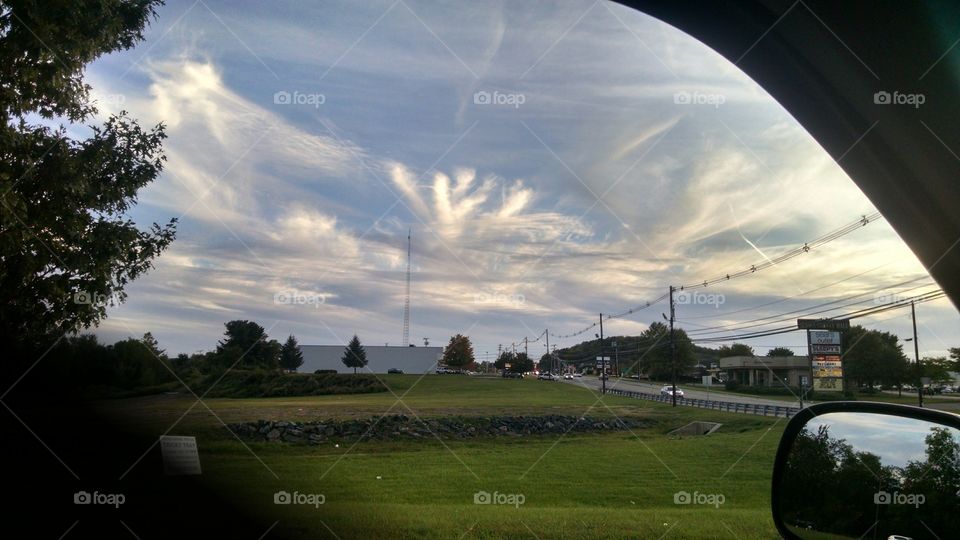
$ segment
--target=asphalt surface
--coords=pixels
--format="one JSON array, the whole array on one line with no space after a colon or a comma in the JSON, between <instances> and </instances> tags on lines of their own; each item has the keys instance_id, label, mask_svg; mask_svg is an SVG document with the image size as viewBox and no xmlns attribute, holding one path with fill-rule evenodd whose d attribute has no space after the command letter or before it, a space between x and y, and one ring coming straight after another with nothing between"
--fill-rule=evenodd
<instances>
[{"instance_id":1,"label":"asphalt surface","mask_svg":"<svg viewBox=\"0 0 960 540\"><path fill-rule=\"evenodd\" d=\"M684 397L690 399L700 399L749 404L779 406L799 406L799 400L777 400L755 396L712 391L700 387L678 384L677 387L684 392ZM612 378L607 380L607 389L616 388L622 390L659 394L663 384L644 382L631 379L618 379ZM955 412L960 412L960 396L946 395L940 395L933 399L929 399L925 396L924 407ZM581 385L599 392L601 388L601 380L595 376L585 376L571 380L560 380L565 383ZM804 406L809 405L816 402L804 400ZM896 391L887 392L887 394L897 395ZM904 391L903 395L907 396L911 394Z\"/></svg>"},{"instance_id":2,"label":"asphalt surface","mask_svg":"<svg viewBox=\"0 0 960 540\"><path fill-rule=\"evenodd\" d=\"M700 399L760 405L783 406L799 406L799 400L789 401L721 392L715 392L702 388L694 388L687 385L678 384L677 388L683 391L685 399ZM660 383L652 383L639 381L631 379L616 379L612 378L607 380L607 389L614 388L622 390L658 394L664 385ZM601 390L601 380L595 376L585 376L571 380L562 380L562 382L576 384L597 390Z\"/></svg>"}]
</instances>

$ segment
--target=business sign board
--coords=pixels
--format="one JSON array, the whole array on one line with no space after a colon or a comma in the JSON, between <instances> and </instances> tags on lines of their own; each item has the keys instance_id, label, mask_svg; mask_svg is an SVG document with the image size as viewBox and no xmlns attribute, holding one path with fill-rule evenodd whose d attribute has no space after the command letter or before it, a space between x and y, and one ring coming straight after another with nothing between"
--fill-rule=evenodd
<instances>
[{"instance_id":1,"label":"business sign board","mask_svg":"<svg viewBox=\"0 0 960 540\"><path fill-rule=\"evenodd\" d=\"M818 330L808 330L809 342L810 345L841 345L841 335L839 332Z\"/></svg>"},{"instance_id":2,"label":"business sign board","mask_svg":"<svg viewBox=\"0 0 960 540\"><path fill-rule=\"evenodd\" d=\"M842 378L835 377L831 378L818 378L814 377L813 382L813 389L816 390L823 391L842 392Z\"/></svg>"},{"instance_id":3,"label":"business sign board","mask_svg":"<svg viewBox=\"0 0 960 540\"><path fill-rule=\"evenodd\" d=\"M839 355L841 352L840 345L836 344L810 344L810 350L811 354L817 355L821 354L834 355Z\"/></svg>"},{"instance_id":4,"label":"business sign board","mask_svg":"<svg viewBox=\"0 0 960 540\"><path fill-rule=\"evenodd\" d=\"M815 391L843 392L843 373L841 351L841 333L837 331L808 325L808 343L810 362L810 370L812 378L812 386ZM798 325L804 320L798 320Z\"/></svg>"},{"instance_id":5,"label":"business sign board","mask_svg":"<svg viewBox=\"0 0 960 540\"><path fill-rule=\"evenodd\" d=\"M197 446L195 437L189 436L160 436L161 452L165 475L201 475L201 469Z\"/></svg>"},{"instance_id":6,"label":"business sign board","mask_svg":"<svg viewBox=\"0 0 960 540\"><path fill-rule=\"evenodd\" d=\"M797 324L799 329L839 330L845 330L850 328L850 319L798 319Z\"/></svg>"},{"instance_id":7,"label":"business sign board","mask_svg":"<svg viewBox=\"0 0 960 540\"><path fill-rule=\"evenodd\" d=\"M812 362L812 374L814 378L842 378L842 366L840 356L836 355L814 355Z\"/></svg>"}]
</instances>

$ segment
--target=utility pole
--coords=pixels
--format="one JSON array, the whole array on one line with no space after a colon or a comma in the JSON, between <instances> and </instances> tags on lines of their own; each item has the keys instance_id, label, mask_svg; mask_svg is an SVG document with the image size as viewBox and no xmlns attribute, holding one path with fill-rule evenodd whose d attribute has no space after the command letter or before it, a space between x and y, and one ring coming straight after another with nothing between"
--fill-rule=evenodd
<instances>
[{"instance_id":1,"label":"utility pole","mask_svg":"<svg viewBox=\"0 0 960 540\"><path fill-rule=\"evenodd\" d=\"M917 335L915 305L914 301L911 301L911 308L913 332L913 338L915 353L916 368L917 370L919 380L918 389L918 399L919 407L923 407L923 373L919 355L919 349Z\"/></svg>"},{"instance_id":2,"label":"utility pole","mask_svg":"<svg viewBox=\"0 0 960 540\"><path fill-rule=\"evenodd\" d=\"M529 358L528 347L528 338L526 337L524 337L524 353L527 358Z\"/></svg>"},{"instance_id":3,"label":"utility pole","mask_svg":"<svg viewBox=\"0 0 960 540\"><path fill-rule=\"evenodd\" d=\"M671 359L672 381L672 406L676 408L676 381L677 377L676 368L676 351L674 327L675 313L674 292L675 290L672 284L669 288L670 316L669 320L670 326L670 349Z\"/></svg>"},{"instance_id":4,"label":"utility pole","mask_svg":"<svg viewBox=\"0 0 960 540\"><path fill-rule=\"evenodd\" d=\"M606 358L604 355L603 326L603 316L600 312L600 333L599 337L600 341L601 374L602 386L602 395L605 395L606 391L606 377L607 365Z\"/></svg>"},{"instance_id":5,"label":"utility pole","mask_svg":"<svg viewBox=\"0 0 960 540\"><path fill-rule=\"evenodd\" d=\"M559 364L558 360L551 355L553 370L551 370L559 373ZM546 342L547 354L550 355L549 342L549 330L545 329Z\"/></svg>"}]
</instances>

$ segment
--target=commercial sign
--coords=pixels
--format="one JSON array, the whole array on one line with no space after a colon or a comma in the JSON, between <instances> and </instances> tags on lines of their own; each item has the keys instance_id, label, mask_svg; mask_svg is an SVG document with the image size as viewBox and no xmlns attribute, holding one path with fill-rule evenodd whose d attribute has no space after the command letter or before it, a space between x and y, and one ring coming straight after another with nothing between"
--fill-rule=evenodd
<instances>
[{"instance_id":1,"label":"commercial sign","mask_svg":"<svg viewBox=\"0 0 960 540\"><path fill-rule=\"evenodd\" d=\"M840 392L842 391L842 378L818 378L814 377L813 382L813 390L827 391Z\"/></svg>"},{"instance_id":2,"label":"commercial sign","mask_svg":"<svg viewBox=\"0 0 960 540\"><path fill-rule=\"evenodd\" d=\"M839 332L818 330L809 330L808 333L810 345L841 345L841 336Z\"/></svg>"},{"instance_id":3,"label":"commercial sign","mask_svg":"<svg viewBox=\"0 0 960 540\"><path fill-rule=\"evenodd\" d=\"M836 355L814 355L812 362L812 374L814 378L842 378L842 368L840 356Z\"/></svg>"},{"instance_id":4,"label":"commercial sign","mask_svg":"<svg viewBox=\"0 0 960 540\"><path fill-rule=\"evenodd\" d=\"M812 323L808 323L808 343L810 359L810 367L812 379L812 386L815 391L839 392L843 391L843 373L841 351L841 333L831 329L822 328L829 325L812 326ZM798 325L803 321L810 321L812 320L798 320ZM822 320L815 320L815 322L825 322ZM839 321L826 321L830 322L841 322Z\"/></svg>"},{"instance_id":5,"label":"commercial sign","mask_svg":"<svg viewBox=\"0 0 960 540\"><path fill-rule=\"evenodd\" d=\"M797 324L799 329L841 330L850 329L850 319L798 319Z\"/></svg>"},{"instance_id":6,"label":"commercial sign","mask_svg":"<svg viewBox=\"0 0 960 540\"><path fill-rule=\"evenodd\" d=\"M837 355L841 354L840 345L828 344L810 344L810 353L816 355L820 354Z\"/></svg>"}]
</instances>

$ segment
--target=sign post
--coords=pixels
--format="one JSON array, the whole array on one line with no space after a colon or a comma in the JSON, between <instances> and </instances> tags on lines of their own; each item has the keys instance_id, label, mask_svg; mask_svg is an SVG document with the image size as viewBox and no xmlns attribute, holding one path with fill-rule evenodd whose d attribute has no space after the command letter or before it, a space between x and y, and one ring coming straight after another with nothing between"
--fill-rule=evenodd
<instances>
[{"instance_id":1,"label":"sign post","mask_svg":"<svg viewBox=\"0 0 960 540\"><path fill-rule=\"evenodd\" d=\"M850 329L849 319L798 319L797 324L799 329L807 329L808 351L812 381L812 390L819 391L844 392L844 380L842 362L841 330ZM806 380L802 379L801 383L802 387Z\"/></svg>"}]
</instances>

